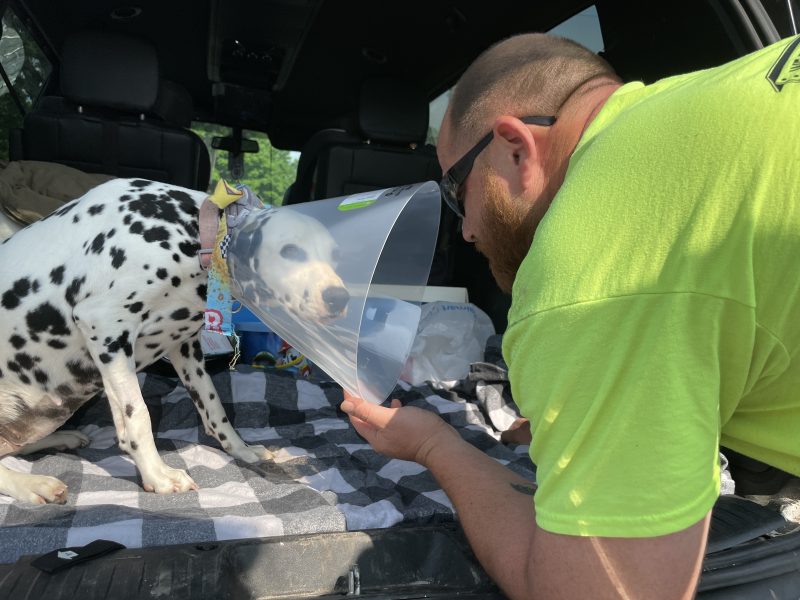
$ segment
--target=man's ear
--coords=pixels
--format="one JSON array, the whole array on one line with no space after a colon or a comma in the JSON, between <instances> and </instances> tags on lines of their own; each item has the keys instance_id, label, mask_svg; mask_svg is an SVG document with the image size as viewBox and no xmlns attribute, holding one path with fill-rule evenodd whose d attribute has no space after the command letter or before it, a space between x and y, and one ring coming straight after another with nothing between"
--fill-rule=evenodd
<instances>
[{"instance_id":1,"label":"man's ear","mask_svg":"<svg viewBox=\"0 0 800 600\"><path fill-rule=\"evenodd\" d=\"M493 126L493 134L497 141L496 153L494 164L502 176L508 180L511 193L520 193L529 187L537 178L541 172L547 131L542 128L529 127L519 119L515 117L505 115L497 118Z\"/></svg>"}]
</instances>

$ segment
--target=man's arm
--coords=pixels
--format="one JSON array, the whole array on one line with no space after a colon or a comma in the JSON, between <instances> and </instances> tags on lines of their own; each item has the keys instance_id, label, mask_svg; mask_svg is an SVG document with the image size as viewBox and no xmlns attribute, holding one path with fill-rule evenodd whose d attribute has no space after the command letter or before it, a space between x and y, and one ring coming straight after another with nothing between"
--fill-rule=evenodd
<instances>
[{"instance_id":1,"label":"man's arm","mask_svg":"<svg viewBox=\"0 0 800 600\"><path fill-rule=\"evenodd\" d=\"M399 402L393 401L393 408L377 406L347 395L342 407L359 433L378 451L397 458L416 461L430 470L454 505L474 552L487 572L511 599L608 598L689 598L693 596L703 557L709 516L684 531L654 538L606 538L569 536L550 533L537 527L533 500L534 486L465 441L448 425L433 413L412 407L399 408Z\"/></svg>"}]
</instances>

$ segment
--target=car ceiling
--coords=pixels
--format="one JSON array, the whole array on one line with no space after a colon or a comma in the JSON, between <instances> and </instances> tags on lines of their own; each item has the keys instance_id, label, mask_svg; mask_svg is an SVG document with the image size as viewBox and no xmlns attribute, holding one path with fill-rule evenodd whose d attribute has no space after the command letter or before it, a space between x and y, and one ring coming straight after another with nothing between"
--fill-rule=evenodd
<instances>
[{"instance_id":1,"label":"car ceiling","mask_svg":"<svg viewBox=\"0 0 800 600\"><path fill-rule=\"evenodd\" d=\"M546 31L592 3L584 1L539 2L406 0L402 2L309 0L152 0L56 2L49 0L25 0L24 5L45 33L56 58L66 36L72 31L91 29L126 32L150 39L156 45L162 77L183 85L192 94L196 119L267 132L275 147L298 150L312 133L327 127L351 127L355 121L360 82L371 77L389 76L415 86L431 99L449 87L472 60L493 42L522 31Z\"/></svg>"}]
</instances>

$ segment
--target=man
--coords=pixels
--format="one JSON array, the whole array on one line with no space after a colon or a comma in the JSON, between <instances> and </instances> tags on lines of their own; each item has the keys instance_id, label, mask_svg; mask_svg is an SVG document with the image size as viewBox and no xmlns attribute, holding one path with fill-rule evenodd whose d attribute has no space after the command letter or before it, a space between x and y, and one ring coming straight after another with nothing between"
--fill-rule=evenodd
<instances>
[{"instance_id":1,"label":"man","mask_svg":"<svg viewBox=\"0 0 800 600\"><path fill-rule=\"evenodd\" d=\"M531 458L537 466L537 489L468 444L434 414L411 407L379 407L349 396L342 405L356 428L378 451L428 467L453 502L478 559L510 598L687 598L693 595L701 566L711 509L719 493L719 444L800 476L800 277L796 277L800 246L800 83L790 73L800 62L800 38L789 39L721 67L645 85L621 82L602 60L570 41L534 33L506 40L481 55L458 82L442 128L439 146L445 198L463 217L463 236L486 255L499 286L514 293L503 345L514 398L532 428Z\"/></svg>"}]
</instances>

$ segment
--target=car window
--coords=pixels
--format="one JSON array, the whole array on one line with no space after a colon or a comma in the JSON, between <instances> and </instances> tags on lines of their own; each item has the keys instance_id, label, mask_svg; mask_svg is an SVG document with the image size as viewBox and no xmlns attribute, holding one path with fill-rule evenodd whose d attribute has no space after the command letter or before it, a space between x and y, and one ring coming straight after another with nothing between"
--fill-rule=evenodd
<instances>
[{"instance_id":1,"label":"car window","mask_svg":"<svg viewBox=\"0 0 800 600\"><path fill-rule=\"evenodd\" d=\"M0 159L8 159L8 143L10 129L22 126L23 111L28 112L41 92L52 70L52 65L27 28L9 7L2 18L2 37L0 37L0 63L7 77L0 80ZM12 85L10 91L5 79Z\"/></svg>"},{"instance_id":2,"label":"car window","mask_svg":"<svg viewBox=\"0 0 800 600\"><path fill-rule=\"evenodd\" d=\"M795 0L761 0L762 4L769 15L779 34L783 38L794 35L797 35L800 29L800 4Z\"/></svg>"},{"instance_id":3,"label":"car window","mask_svg":"<svg viewBox=\"0 0 800 600\"><path fill-rule=\"evenodd\" d=\"M263 201L276 206L282 204L285 191L295 178L297 162L297 153L277 149L273 147L265 133L247 130L243 131L243 137L257 142L260 150L255 153L244 153L244 176L239 180L233 177L228 165L228 152L212 148L212 137L230 135L230 129L224 126L195 122L191 129L202 138L208 148L212 166L209 191L213 190L220 178L233 183L243 183L249 186L258 196Z\"/></svg>"},{"instance_id":4,"label":"car window","mask_svg":"<svg viewBox=\"0 0 800 600\"><path fill-rule=\"evenodd\" d=\"M596 8L592 5L553 28L547 32L577 41L596 53L605 49ZM436 144L441 123L452 92L452 87L430 102L429 107L429 125L426 143L434 145Z\"/></svg>"}]
</instances>

